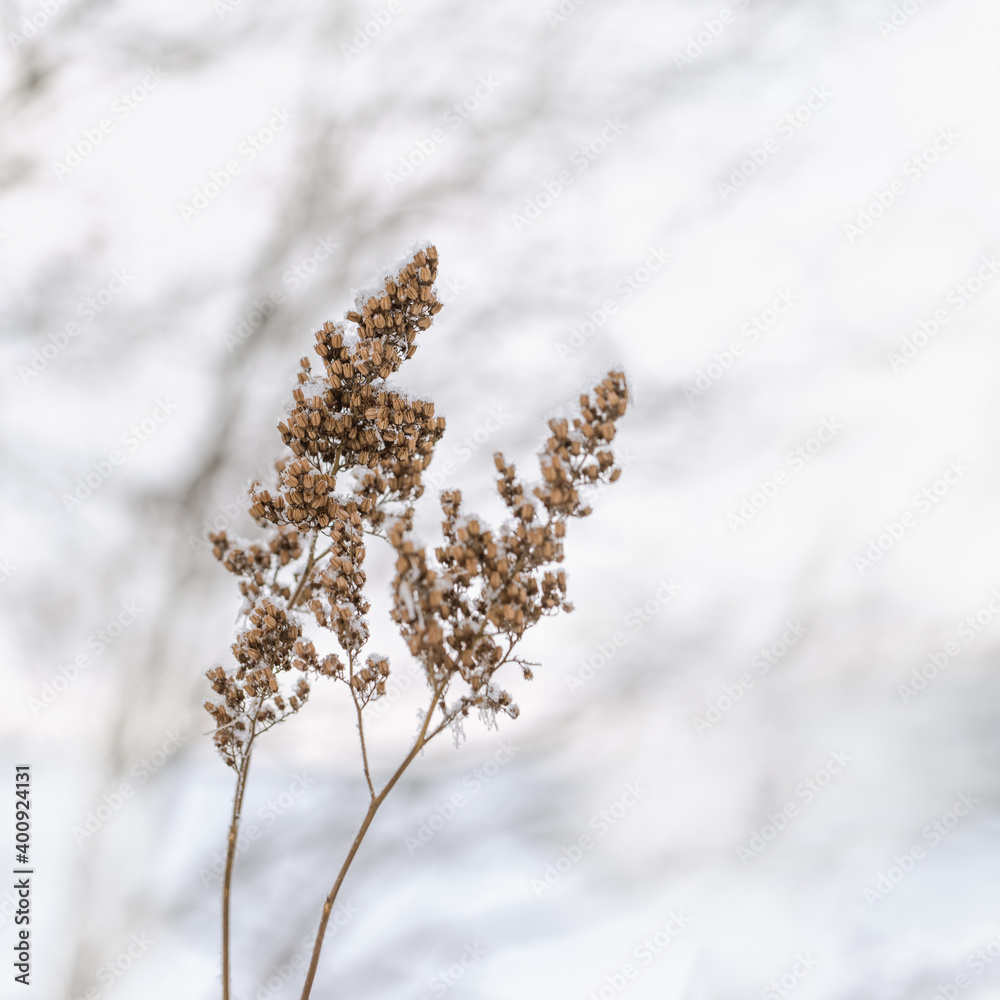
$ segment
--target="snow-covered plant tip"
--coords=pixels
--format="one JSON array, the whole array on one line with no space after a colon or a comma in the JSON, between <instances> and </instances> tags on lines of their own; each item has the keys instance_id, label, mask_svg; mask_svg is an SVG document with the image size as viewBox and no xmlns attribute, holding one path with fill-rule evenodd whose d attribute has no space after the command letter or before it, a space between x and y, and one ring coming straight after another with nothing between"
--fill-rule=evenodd
<instances>
[{"instance_id":1,"label":"snow-covered plant tip","mask_svg":"<svg viewBox=\"0 0 1000 1000\"><path fill-rule=\"evenodd\" d=\"M301 998L310 996L327 924L342 882L381 803L427 742L475 711L490 726L500 713L515 718L519 710L499 681L502 668L512 665L530 679L532 665L514 653L525 632L544 616L570 610L561 563L567 520L591 513L581 494L585 487L614 482L620 475L610 444L629 397L624 374L611 371L590 394L580 396L578 417L549 421L550 434L540 454L541 482L530 489L500 452L495 455L499 493L510 515L498 530L464 511L459 490L441 493L443 543L430 554L413 536L414 503L423 495L422 476L446 427L431 402L411 398L387 381L416 350L416 339L442 307L434 292L438 255L434 246L423 246L357 298L343 325L327 322L315 335L320 375L304 357L287 415L277 426L287 451L275 464L274 483L252 485L250 513L265 534L258 543L235 542L222 532L210 536L216 558L238 578L244 604L231 664L207 671L213 694L204 704L215 723L214 742L237 777L223 886L223 998L230 997L230 892L242 804L253 748L263 733L303 709L313 683L323 679L343 683L355 709L362 771L371 801L323 908ZM364 652L369 633L365 587L366 535L382 538L396 553L392 617L427 680L427 704L409 753L379 789L371 772L365 728L366 709L385 695L392 668L386 656ZM320 655L308 634L312 627L332 632L340 652Z\"/></svg>"}]
</instances>

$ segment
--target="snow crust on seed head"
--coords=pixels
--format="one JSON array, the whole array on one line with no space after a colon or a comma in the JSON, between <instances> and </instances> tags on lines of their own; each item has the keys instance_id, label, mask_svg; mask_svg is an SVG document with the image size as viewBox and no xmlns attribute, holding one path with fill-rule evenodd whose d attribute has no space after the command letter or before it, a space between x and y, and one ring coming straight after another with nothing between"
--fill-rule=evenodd
<instances>
[{"instance_id":1,"label":"snow crust on seed head","mask_svg":"<svg viewBox=\"0 0 1000 1000\"><path fill-rule=\"evenodd\" d=\"M375 274L369 283L362 288L351 288L350 293L353 297L355 310L362 313L365 303L373 297L380 297L384 294L385 282L389 279L394 279L412 260L418 252L425 251L435 244L431 240L419 239L411 243L401 256L388 259L382 267Z\"/></svg>"}]
</instances>

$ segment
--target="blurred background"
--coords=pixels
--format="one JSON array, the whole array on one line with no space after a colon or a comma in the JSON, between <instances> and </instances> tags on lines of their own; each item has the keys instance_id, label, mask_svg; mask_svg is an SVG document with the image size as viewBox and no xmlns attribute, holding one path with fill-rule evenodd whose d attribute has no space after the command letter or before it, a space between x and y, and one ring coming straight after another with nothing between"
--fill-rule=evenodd
<instances>
[{"instance_id":1,"label":"blurred background","mask_svg":"<svg viewBox=\"0 0 1000 1000\"><path fill-rule=\"evenodd\" d=\"M998 751L998 365L1000 7L985 0L567 0L342 2L3 0L0 53L0 309L2 718L4 774L27 762L33 768L34 984L27 992L4 973L0 996L218 998L220 877L233 782L207 737L205 669L228 658L239 595L202 540L210 529L250 535L243 491L281 449L274 426L313 331L353 306L352 290L417 238L437 243L443 310L398 378L448 417L421 522L432 544L438 530L435 488L458 485L483 516L498 518L491 453L499 448L527 469L550 418L611 366L624 366L634 394L617 439L627 470L568 537L569 592L578 609L531 632L527 654L542 663L532 684L514 682L522 717L429 748L386 803L344 887L313 995L389 998L869 998L1000 997ZM299 996L307 939L365 806L354 726L337 691L318 691L303 714L262 741L251 776L234 888L234 993L242 1000ZM387 710L372 722L374 766L386 777L415 731L422 687L387 619L389 553L369 549L372 643L394 662ZM11 890L0 889L4 949L12 944Z\"/></svg>"}]
</instances>

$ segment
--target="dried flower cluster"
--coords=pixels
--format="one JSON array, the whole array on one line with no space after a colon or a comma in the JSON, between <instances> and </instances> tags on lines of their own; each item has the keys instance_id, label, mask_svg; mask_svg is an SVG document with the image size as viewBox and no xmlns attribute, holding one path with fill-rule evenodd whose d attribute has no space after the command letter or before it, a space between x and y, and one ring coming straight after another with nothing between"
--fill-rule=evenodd
<instances>
[{"instance_id":1,"label":"dried flower cluster","mask_svg":"<svg viewBox=\"0 0 1000 1000\"><path fill-rule=\"evenodd\" d=\"M430 402L410 398L387 381L416 350L416 338L441 308L434 292L438 251L425 245L369 294L360 295L344 324L327 323L314 335L323 373L314 376L309 359L303 358L287 416L277 426L288 453L276 462L273 482L252 484L250 513L266 535L261 543L233 542L224 531L210 536L216 557L238 580L244 603L231 666L215 666L207 673L214 695L204 704L215 723L214 740L223 758L239 775L230 842L232 852L252 745L259 735L303 707L318 676L345 682L355 705L366 781L373 805L344 870L382 798L422 746L445 728L458 726L472 708L490 725L499 712L515 718L519 709L495 678L501 666L514 662L529 679L532 666L513 652L524 633L544 616L568 609L565 574L560 570L567 520L591 513L580 495L584 487L614 482L620 474L610 444L629 400L624 375L613 371L589 394L580 397L579 417L553 420L540 456L541 483L529 489L501 453L496 455L499 493L511 516L498 530L464 511L458 490L441 494L443 543L430 555L413 537L414 502L423 494L422 476L446 427ZM368 639L365 562L367 535L383 538L396 551L392 615L409 649L425 672L431 699L414 749L380 794L376 794L368 766L363 709L385 693L391 665L384 655L362 655ZM320 656L304 631L309 620L334 635L341 652ZM228 901L231 855L224 890L224 996L228 996ZM308 996L325 925L326 909L303 997Z\"/></svg>"},{"instance_id":2,"label":"dried flower cluster","mask_svg":"<svg viewBox=\"0 0 1000 1000\"><path fill-rule=\"evenodd\" d=\"M247 625L233 644L234 668L215 667L208 675L216 696L205 704L216 724L215 741L226 762L237 769L252 739L299 708L309 696L309 673L344 679L368 701L383 692L388 663L380 657L381 682L370 685L371 666L360 667L356 660L367 639L363 533L379 529L392 505L417 498L422 492L420 475L445 427L444 419L435 417L433 404L409 400L385 381L416 349L416 335L442 307L432 291L437 269L437 251L430 247L417 252L404 268L346 318L357 330L349 335L342 325L327 323L316 335L316 352L324 362L325 376L314 379L309 360L304 357L288 418L277 426L292 455L276 462L276 485L269 491L258 484L251 495L251 515L272 533L267 545L234 546L224 531L210 536L216 557L239 579ZM319 659L312 643L301 639L303 628L293 611L309 609L318 625L334 632L350 666L333 654ZM283 695L278 677L294 670L301 673ZM336 493L338 475L352 476L350 492ZM315 554L321 535L327 547L320 555ZM301 563L305 543L309 548L304 567Z\"/></svg>"},{"instance_id":3,"label":"dried flower cluster","mask_svg":"<svg viewBox=\"0 0 1000 1000\"><path fill-rule=\"evenodd\" d=\"M595 390L593 404L588 394L580 397L581 415L570 425L566 420L549 422L551 433L539 458L544 482L532 491L534 499L528 499L514 467L499 453L495 456L500 494L513 517L495 533L477 517L462 513L460 490L442 493L444 545L435 548L436 568L428 564L427 552L412 540L412 509L394 521L387 535L397 554L393 615L413 655L423 664L431 689L440 690L439 706L445 721L454 722L474 708L490 723L500 711L514 718L519 713L509 694L493 681L495 672L507 662L517 662L528 680L532 675L528 664L512 652L526 630L543 616L573 609L566 599L566 574L554 568L562 559L567 519L591 513L578 494L580 486L614 482L620 474L608 445L615 432L615 421L626 411L627 391L622 373L610 373ZM444 697L456 676L466 683L467 691L449 705Z\"/></svg>"}]
</instances>

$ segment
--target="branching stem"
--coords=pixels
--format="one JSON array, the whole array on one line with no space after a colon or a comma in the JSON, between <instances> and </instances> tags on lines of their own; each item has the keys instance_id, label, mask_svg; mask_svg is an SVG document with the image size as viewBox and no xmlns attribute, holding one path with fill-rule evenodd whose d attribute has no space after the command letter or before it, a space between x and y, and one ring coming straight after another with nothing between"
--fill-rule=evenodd
<instances>
[{"instance_id":1,"label":"branching stem","mask_svg":"<svg viewBox=\"0 0 1000 1000\"><path fill-rule=\"evenodd\" d=\"M440 727L429 737L428 731L437 701L443 691L443 685L438 684L435 688L419 733L408 754L380 792L373 797L361 825L331 890L325 901L308 971L300 1000L309 1000L330 915L343 881L380 806L405 771L430 739L440 731Z\"/></svg>"}]
</instances>

